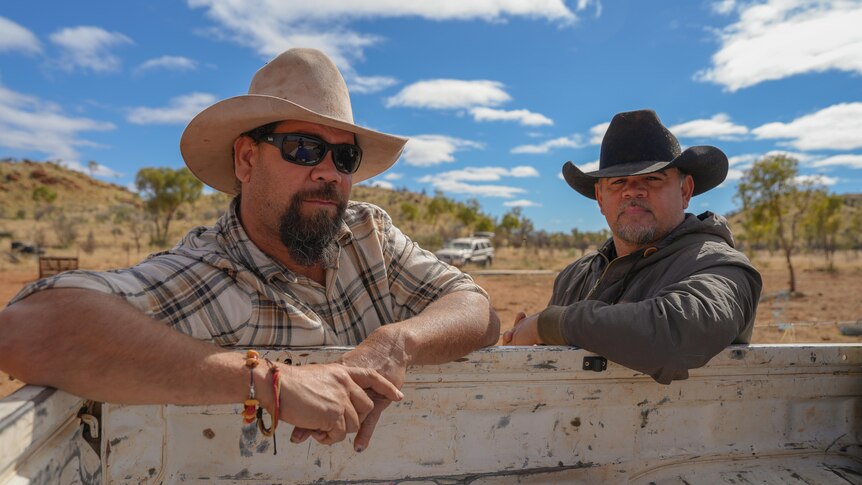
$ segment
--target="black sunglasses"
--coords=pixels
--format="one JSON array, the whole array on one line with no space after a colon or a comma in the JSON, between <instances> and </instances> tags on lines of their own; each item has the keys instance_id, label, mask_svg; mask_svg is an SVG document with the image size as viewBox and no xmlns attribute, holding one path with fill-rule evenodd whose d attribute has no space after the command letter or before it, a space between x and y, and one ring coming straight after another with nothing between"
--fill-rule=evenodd
<instances>
[{"instance_id":1,"label":"black sunglasses","mask_svg":"<svg viewBox=\"0 0 862 485\"><path fill-rule=\"evenodd\" d=\"M314 166L320 164L328 151L332 152L334 165L338 171L347 174L355 173L360 165L362 154L360 147L354 144L333 144L316 137L297 133L273 133L260 136L260 141L270 144L280 149L282 158L287 161L302 166Z\"/></svg>"}]
</instances>

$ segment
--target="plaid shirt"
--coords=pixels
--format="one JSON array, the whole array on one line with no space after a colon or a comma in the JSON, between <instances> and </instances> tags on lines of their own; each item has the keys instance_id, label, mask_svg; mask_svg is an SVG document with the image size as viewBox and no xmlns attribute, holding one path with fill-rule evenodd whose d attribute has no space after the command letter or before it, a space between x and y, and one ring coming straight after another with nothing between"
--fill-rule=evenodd
<instances>
[{"instance_id":1,"label":"plaid shirt","mask_svg":"<svg viewBox=\"0 0 862 485\"><path fill-rule=\"evenodd\" d=\"M86 288L120 296L154 319L168 323L180 332L224 346L299 346L356 345L379 326L408 319L445 294L465 290L486 294L469 276L440 261L431 253L422 249L395 227L386 212L371 204L350 202L338 240L339 250L336 268L326 268L325 287L308 278L294 273L262 252L248 237L237 217L238 203L237 198L212 228L200 227L192 230L173 249L155 254L134 267L103 272L72 271L34 282L23 289L10 304L38 291L51 288Z\"/></svg>"}]
</instances>

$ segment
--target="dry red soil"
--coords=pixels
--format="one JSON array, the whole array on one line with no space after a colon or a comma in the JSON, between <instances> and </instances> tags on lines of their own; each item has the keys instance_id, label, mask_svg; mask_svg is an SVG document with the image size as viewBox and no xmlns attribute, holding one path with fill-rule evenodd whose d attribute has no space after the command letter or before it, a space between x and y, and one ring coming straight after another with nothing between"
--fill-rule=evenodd
<instances>
[{"instance_id":1,"label":"dry red soil","mask_svg":"<svg viewBox=\"0 0 862 485\"><path fill-rule=\"evenodd\" d=\"M797 294L789 297L781 292L787 285L787 272L783 265L774 259L754 260L764 277L764 290L757 317L753 343L806 343L862 342L862 337L841 335L841 325L862 325L862 299L859 295L862 281L862 260L849 253L837 262L838 271L825 271L821 260L811 257L797 263ZM550 297L554 275L516 275L494 276L476 275L475 279L491 296L493 305L501 317L503 330L510 328L517 312L535 313L543 309ZM0 271L0 305L5 305L23 285L36 279L35 269ZM0 372L0 397L21 386L20 381L12 380Z\"/></svg>"}]
</instances>

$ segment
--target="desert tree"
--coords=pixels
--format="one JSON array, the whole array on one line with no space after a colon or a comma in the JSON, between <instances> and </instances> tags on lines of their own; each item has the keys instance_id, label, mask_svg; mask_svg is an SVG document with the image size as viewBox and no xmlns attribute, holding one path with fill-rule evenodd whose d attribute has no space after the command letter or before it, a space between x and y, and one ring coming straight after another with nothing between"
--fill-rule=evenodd
<instances>
[{"instance_id":1,"label":"desert tree","mask_svg":"<svg viewBox=\"0 0 862 485\"><path fill-rule=\"evenodd\" d=\"M44 216L49 215L54 212L55 207L53 205L58 196L57 192L51 188L44 185L40 185L32 190L31 197L35 204L34 215L34 219L41 220Z\"/></svg>"},{"instance_id":2,"label":"desert tree","mask_svg":"<svg viewBox=\"0 0 862 485\"><path fill-rule=\"evenodd\" d=\"M782 154L767 156L755 162L738 184L736 196L741 205L746 228L757 228L761 231L769 232L777 241L783 253L789 274L789 290L791 294L796 291L796 282L792 256L797 249L801 223L815 194L813 179L800 179L798 171L798 162L795 158Z\"/></svg>"},{"instance_id":3,"label":"desert tree","mask_svg":"<svg viewBox=\"0 0 862 485\"><path fill-rule=\"evenodd\" d=\"M505 240L507 245L511 246L513 235L520 226L521 222L521 207L514 207L502 216L499 223L496 228L496 233L500 235Z\"/></svg>"},{"instance_id":4,"label":"desert tree","mask_svg":"<svg viewBox=\"0 0 862 485\"><path fill-rule=\"evenodd\" d=\"M848 244L853 250L857 257L860 250L862 250L862 208L855 208L848 217L846 223L843 233Z\"/></svg>"},{"instance_id":5,"label":"desert tree","mask_svg":"<svg viewBox=\"0 0 862 485\"><path fill-rule=\"evenodd\" d=\"M87 236L86 240L80 246L83 251L88 254L92 254L97 247L97 243L95 239L94 233L92 229L90 229Z\"/></svg>"},{"instance_id":6,"label":"desert tree","mask_svg":"<svg viewBox=\"0 0 862 485\"><path fill-rule=\"evenodd\" d=\"M825 189L814 191L809 211L805 215L803 221L804 232L812 243L811 248L822 249L830 268L834 267L834 254L837 249L839 235L842 225L842 216L841 211L843 204L843 197L828 193Z\"/></svg>"},{"instance_id":7,"label":"desert tree","mask_svg":"<svg viewBox=\"0 0 862 485\"><path fill-rule=\"evenodd\" d=\"M58 213L51 222L57 241L60 247L68 247L77 241L79 233L78 232L78 227L81 222L80 218L75 218L69 217L63 210Z\"/></svg>"},{"instance_id":8,"label":"desert tree","mask_svg":"<svg viewBox=\"0 0 862 485\"><path fill-rule=\"evenodd\" d=\"M148 167L140 169L136 177L136 185L144 201L145 209L152 219L155 227L153 242L158 245L164 245L167 241L170 224L177 214L178 209L185 203L192 203L200 198L204 186L187 168L183 168L175 170L167 167L153 168Z\"/></svg>"},{"instance_id":9,"label":"desert tree","mask_svg":"<svg viewBox=\"0 0 862 485\"><path fill-rule=\"evenodd\" d=\"M476 220L473 225L474 232L493 232L495 227L494 219L489 216L484 214L480 214Z\"/></svg>"},{"instance_id":10,"label":"desert tree","mask_svg":"<svg viewBox=\"0 0 862 485\"><path fill-rule=\"evenodd\" d=\"M415 204L406 201L401 203L400 210L401 215L405 220L410 221L414 221L418 218L419 214L419 207Z\"/></svg>"},{"instance_id":11,"label":"desert tree","mask_svg":"<svg viewBox=\"0 0 862 485\"><path fill-rule=\"evenodd\" d=\"M134 242L136 250L136 254L139 255L141 251L141 242L147 230L147 220L144 214L139 211L130 212L125 224L128 225L130 236Z\"/></svg>"}]
</instances>

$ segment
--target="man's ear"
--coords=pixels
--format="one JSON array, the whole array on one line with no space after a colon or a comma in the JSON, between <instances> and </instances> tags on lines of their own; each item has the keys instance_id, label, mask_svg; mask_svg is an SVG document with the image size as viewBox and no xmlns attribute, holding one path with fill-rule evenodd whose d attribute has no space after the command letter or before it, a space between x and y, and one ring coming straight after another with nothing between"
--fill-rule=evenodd
<instances>
[{"instance_id":1,"label":"man's ear","mask_svg":"<svg viewBox=\"0 0 862 485\"><path fill-rule=\"evenodd\" d=\"M681 193L683 200L683 208L687 209L694 190L694 183L693 178L690 174L685 174L684 179L680 187Z\"/></svg>"},{"instance_id":2,"label":"man's ear","mask_svg":"<svg viewBox=\"0 0 862 485\"><path fill-rule=\"evenodd\" d=\"M234 142L233 148L234 154L234 168L236 177L241 183L246 183L250 180L253 167L258 158L257 153L259 147L250 136L239 136Z\"/></svg>"},{"instance_id":3,"label":"man's ear","mask_svg":"<svg viewBox=\"0 0 862 485\"><path fill-rule=\"evenodd\" d=\"M602 179L598 179L594 185L595 194L598 205L601 213L604 214L602 206L602 193L600 188L601 180Z\"/></svg>"}]
</instances>

